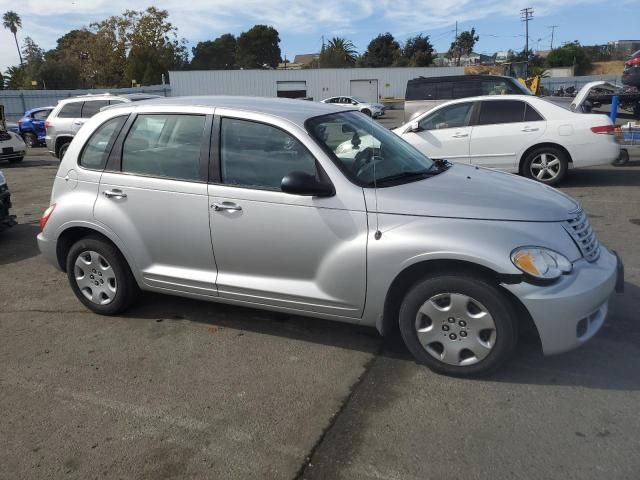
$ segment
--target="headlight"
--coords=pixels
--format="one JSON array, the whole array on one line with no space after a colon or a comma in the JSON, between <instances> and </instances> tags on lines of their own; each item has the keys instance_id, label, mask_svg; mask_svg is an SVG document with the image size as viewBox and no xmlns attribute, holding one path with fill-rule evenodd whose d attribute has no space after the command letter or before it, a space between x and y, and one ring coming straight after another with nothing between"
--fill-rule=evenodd
<instances>
[{"instance_id":1,"label":"headlight","mask_svg":"<svg viewBox=\"0 0 640 480\"><path fill-rule=\"evenodd\" d=\"M4 175L2 171L0 171L0 185L5 185L6 183L6 177Z\"/></svg>"},{"instance_id":2,"label":"headlight","mask_svg":"<svg viewBox=\"0 0 640 480\"><path fill-rule=\"evenodd\" d=\"M550 280L556 279L562 275L572 271L572 264L566 257L552 250L542 247L521 247L514 250L511 254L511 261L521 271L537 279Z\"/></svg>"}]
</instances>

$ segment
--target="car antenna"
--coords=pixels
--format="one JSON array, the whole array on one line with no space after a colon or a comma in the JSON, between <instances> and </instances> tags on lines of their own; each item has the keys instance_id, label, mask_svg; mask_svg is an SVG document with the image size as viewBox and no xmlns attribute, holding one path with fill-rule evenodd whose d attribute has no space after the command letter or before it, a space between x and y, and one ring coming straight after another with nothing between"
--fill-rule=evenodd
<instances>
[{"instance_id":1,"label":"car antenna","mask_svg":"<svg viewBox=\"0 0 640 480\"><path fill-rule=\"evenodd\" d=\"M378 206L377 185L376 164L376 160L373 156L372 160L373 162L373 171L374 177L373 181L374 185L374 192L375 206L376 214L375 212L376 220L376 230L374 236L375 239L378 240L382 237L382 233L379 228L379 215ZM380 145L381 154L382 156L382 142Z\"/></svg>"}]
</instances>

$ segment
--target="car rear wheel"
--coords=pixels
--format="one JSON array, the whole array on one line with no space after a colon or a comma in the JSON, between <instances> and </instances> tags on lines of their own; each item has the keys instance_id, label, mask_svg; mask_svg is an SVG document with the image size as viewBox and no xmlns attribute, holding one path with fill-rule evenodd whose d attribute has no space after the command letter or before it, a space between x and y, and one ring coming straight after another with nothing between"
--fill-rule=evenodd
<instances>
[{"instance_id":1,"label":"car rear wheel","mask_svg":"<svg viewBox=\"0 0 640 480\"><path fill-rule=\"evenodd\" d=\"M485 375L504 365L514 352L517 342L517 319L510 301L498 288L481 278L463 274L449 274L429 277L419 282L408 292L401 305L399 319L400 331L407 347L418 362L426 365L435 372L453 376L468 377Z\"/></svg>"},{"instance_id":2,"label":"car rear wheel","mask_svg":"<svg viewBox=\"0 0 640 480\"><path fill-rule=\"evenodd\" d=\"M32 148L38 146L38 140L35 134L28 132L23 135L23 137L24 141L27 146L27 147Z\"/></svg>"},{"instance_id":3,"label":"car rear wheel","mask_svg":"<svg viewBox=\"0 0 640 480\"><path fill-rule=\"evenodd\" d=\"M555 185L561 182L565 178L568 168L568 160L566 154L557 148L551 147L541 147L529 153L523 163L522 173L527 177L548 185Z\"/></svg>"},{"instance_id":4,"label":"car rear wheel","mask_svg":"<svg viewBox=\"0 0 640 480\"><path fill-rule=\"evenodd\" d=\"M63 159L70 144L71 143L64 143L59 149L58 153L58 157L61 161Z\"/></svg>"},{"instance_id":5,"label":"car rear wheel","mask_svg":"<svg viewBox=\"0 0 640 480\"><path fill-rule=\"evenodd\" d=\"M96 313L104 315L113 315L123 312L131 305L138 291L138 287L126 261L120 252L110 243L99 237L90 236L81 239L72 246L67 257L66 268L69 281L72 289L77 298L89 309Z\"/></svg>"},{"instance_id":6,"label":"car rear wheel","mask_svg":"<svg viewBox=\"0 0 640 480\"><path fill-rule=\"evenodd\" d=\"M629 154L627 150L625 149L621 149L619 155L612 163L615 166L622 166L628 163L629 159Z\"/></svg>"}]
</instances>

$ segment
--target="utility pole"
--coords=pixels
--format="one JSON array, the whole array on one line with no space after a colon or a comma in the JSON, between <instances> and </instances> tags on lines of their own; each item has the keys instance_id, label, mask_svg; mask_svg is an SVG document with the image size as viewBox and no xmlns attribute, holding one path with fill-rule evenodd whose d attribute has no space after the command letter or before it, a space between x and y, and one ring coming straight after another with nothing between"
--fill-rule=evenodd
<instances>
[{"instance_id":1,"label":"utility pole","mask_svg":"<svg viewBox=\"0 0 640 480\"><path fill-rule=\"evenodd\" d=\"M553 45L554 33L555 29L559 27L558 25L553 25L546 27L551 29L551 37L550 46L550 50L553 50Z\"/></svg>"},{"instance_id":2,"label":"utility pole","mask_svg":"<svg viewBox=\"0 0 640 480\"><path fill-rule=\"evenodd\" d=\"M529 71L528 73L529 53L528 44L529 38L528 31L528 25L529 21L533 18L533 9L529 7L520 10L521 18L522 21L525 22L525 27L526 31L525 36L525 57L527 62L526 67L526 74L528 77Z\"/></svg>"}]
</instances>

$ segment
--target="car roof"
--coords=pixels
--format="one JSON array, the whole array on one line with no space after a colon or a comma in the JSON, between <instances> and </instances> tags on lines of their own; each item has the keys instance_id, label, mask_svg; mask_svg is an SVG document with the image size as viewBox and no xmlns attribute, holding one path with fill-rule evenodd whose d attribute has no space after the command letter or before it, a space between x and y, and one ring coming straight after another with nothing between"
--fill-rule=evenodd
<instances>
[{"instance_id":1,"label":"car roof","mask_svg":"<svg viewBox=\"0 0 640 480\"><path fill-rule=\"evenodd\" d=\"M102 93L81 95L64 99L58 101L58 104L63 104L91 100L105 100L123 98L132 102L137 100L141 101L145 99L165 98L159 95L140 93L113 94L108 92Z\"/></svg>"},{"instance_id":2,"label":"car roof","mask_svg":"<svg viewBox=\"0 0 640 480\"><path fill-rule=\"evenodd\" d=\"M310 118L337 112L344 113L344 109L330 104L305 101L294 99L259 97L229 96L186 96L184 97L162 97L155 99L110 106L107 110L127 108L134 110L143 110L146 106L199 107L225 108L241 110L247 112L260 113L286 119L297 125L304 126L304 122Z\"/></svg>"},{"instance_id":3,"label":"car roof","mask_svg":"<svg viewBox=\"0 0 640 480\"><path fill-rule=\"evenodd\" d=\"M409 80L408 83L433 83L449 81L472 81L478 79L508 79L513 80L512 77L497 75L453 75L451 76L425 77L419 77Z\"/></svg>"}]
</instances>

